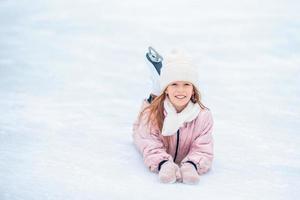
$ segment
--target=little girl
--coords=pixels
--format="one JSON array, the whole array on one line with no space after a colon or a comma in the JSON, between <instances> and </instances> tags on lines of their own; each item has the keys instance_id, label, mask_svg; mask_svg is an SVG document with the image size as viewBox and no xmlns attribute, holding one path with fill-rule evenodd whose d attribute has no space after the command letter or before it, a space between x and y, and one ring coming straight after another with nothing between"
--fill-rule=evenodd
<instances>
[{"instance_id":1,"label":"little girl","mask_svg":"<svg viewBox=\"0 0 300 200\"><path fill-rule=\"evenodd\" d=\"M209 109L202 104L198 86L198 76L197 69L186 54L180 51L173 51L165 60L162 68L158 70L159 77L160 91L156 91L156 95L151 94L150 98L144 100L138 117L133 126L133 136L134 144L142 155L145 165L153 172L158 173L160 182L167 183L182 182L188 184L196 184L199 180L199 175L206 173L211 168L213 157L213 143L212 132L213 122L212 115Z\"/></svg>"}]
</instances>

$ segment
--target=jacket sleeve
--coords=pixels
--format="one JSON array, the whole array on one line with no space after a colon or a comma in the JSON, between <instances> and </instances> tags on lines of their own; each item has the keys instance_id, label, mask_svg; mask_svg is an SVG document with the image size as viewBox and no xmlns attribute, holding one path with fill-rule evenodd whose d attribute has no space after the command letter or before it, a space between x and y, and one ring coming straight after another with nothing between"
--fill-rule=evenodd
<instances>
[{"instance_id":1,"label":"jacket sleeve","mask_svg":"<svg viewBox=\"0 0 300 200\"><path fill-rule=\"evenodd\" d=\"M151 127L146 124L147 118L147 114L146 114L140 119L142 120L136 120L133 125L133 140L135 145L141 154L142 154L145 165L149 168L150 171L154 172L158 172L158 167L161 162L165 160L172 160L172 156L168 154L162 140L159 136L159 132L158 130ZM144 106L150 105L145 101L144 101L142 106L141 111L146 107Z\"/></svg>"},{"instance_id":2,"label":"jacket sleeve","mask_svg":"<svg viewBox=\"0 0 300 200\"><path fill-rule=\"evenodd\" d=\"M199 174L202 174L207 172L211 167L213 159L213 139L212 135L213 125L213 121L211 112L207 110L204 114L203 118L204 119L197 122L197 126L201 127L200 129L200 133L192 143L190 150L188 154L182 161L182 163L186 162L190 162L194 163L196 167Z\"/></svg>"}]
</instances>

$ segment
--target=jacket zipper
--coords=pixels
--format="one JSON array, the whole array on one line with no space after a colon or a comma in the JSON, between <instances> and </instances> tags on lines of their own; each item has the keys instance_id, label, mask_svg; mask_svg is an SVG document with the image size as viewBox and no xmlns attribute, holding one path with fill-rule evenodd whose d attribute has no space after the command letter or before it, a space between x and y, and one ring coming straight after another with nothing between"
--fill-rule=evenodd
<instances>
[{"instance_id":1,"label":"jacket zipper","mask_svg":"<svg viewBox=\"0 0 300 200\"><path fill-rule=\"evenodd\" d=\"M176 148L174 159L174 163L177 157L178 150L179 146L179 137L180 133L178 129L177 133L177 137Z\"/></svg>"}]
</instances>

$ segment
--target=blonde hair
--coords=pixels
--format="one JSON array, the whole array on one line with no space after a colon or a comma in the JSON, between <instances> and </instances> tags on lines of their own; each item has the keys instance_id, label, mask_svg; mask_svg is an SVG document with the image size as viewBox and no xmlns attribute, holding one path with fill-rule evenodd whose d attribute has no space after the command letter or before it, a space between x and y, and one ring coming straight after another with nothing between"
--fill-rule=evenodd
<instances>
[{"instance_id":1,"label":"blonde hair","mask_svg":"<svg viewBox=\"0 0 300 200\"><path fill-rule=\"evenodd\" d=\"M154 99L150 104L150 105L144 108L141 112L138 119L141 120L142 117L146 114L147 114L147 121L146 123L150 126L157 126L161 133L162 129L164 120L164 101L167 95L165 92L167 88L167 86L162 93L162 94L154 98ZM208 108L204 106L201 101L201 94L197 88L193 85L193 89L194 93L191 98L192 103L198 103L201 108L202 109L206 109ZM168 144L169 144L170 138L172 136L162 136L163 140Z\"/></svg>"}]
</instances>

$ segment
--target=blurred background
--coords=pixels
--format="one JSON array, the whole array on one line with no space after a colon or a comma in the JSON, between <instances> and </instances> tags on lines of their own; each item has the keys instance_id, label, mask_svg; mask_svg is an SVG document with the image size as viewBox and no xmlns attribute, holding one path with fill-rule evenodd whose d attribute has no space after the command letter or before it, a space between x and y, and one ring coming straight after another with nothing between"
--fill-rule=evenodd
<instances>
[{"instance_id":1,"label":"blurred background","mask_svg":"<svg viewBox=\"0 0 300 200\"><path fill-rule=\"evenodd\" d=\"M299 147L300 115L300 2L295 0L228 0L150 1L56 0L34 1L0 0L0 199L102 199L143 199L166 198L181 199L186 197L216 199L295 199L299 197L300 159ZM149 45L156 48L162 55L166 55L174 48L182 48L190 53L199 69L201 82L200 86L204 104L211 109L214 119L215 159L213 169L201 178L199 185L189 186L182 184L164 185L158 182L157 175L149 172L132 143L131 126L137 115L143 99L147 97L151 88L150 72L146 65L145 54Z\"/></svg>"}]
</instances>

